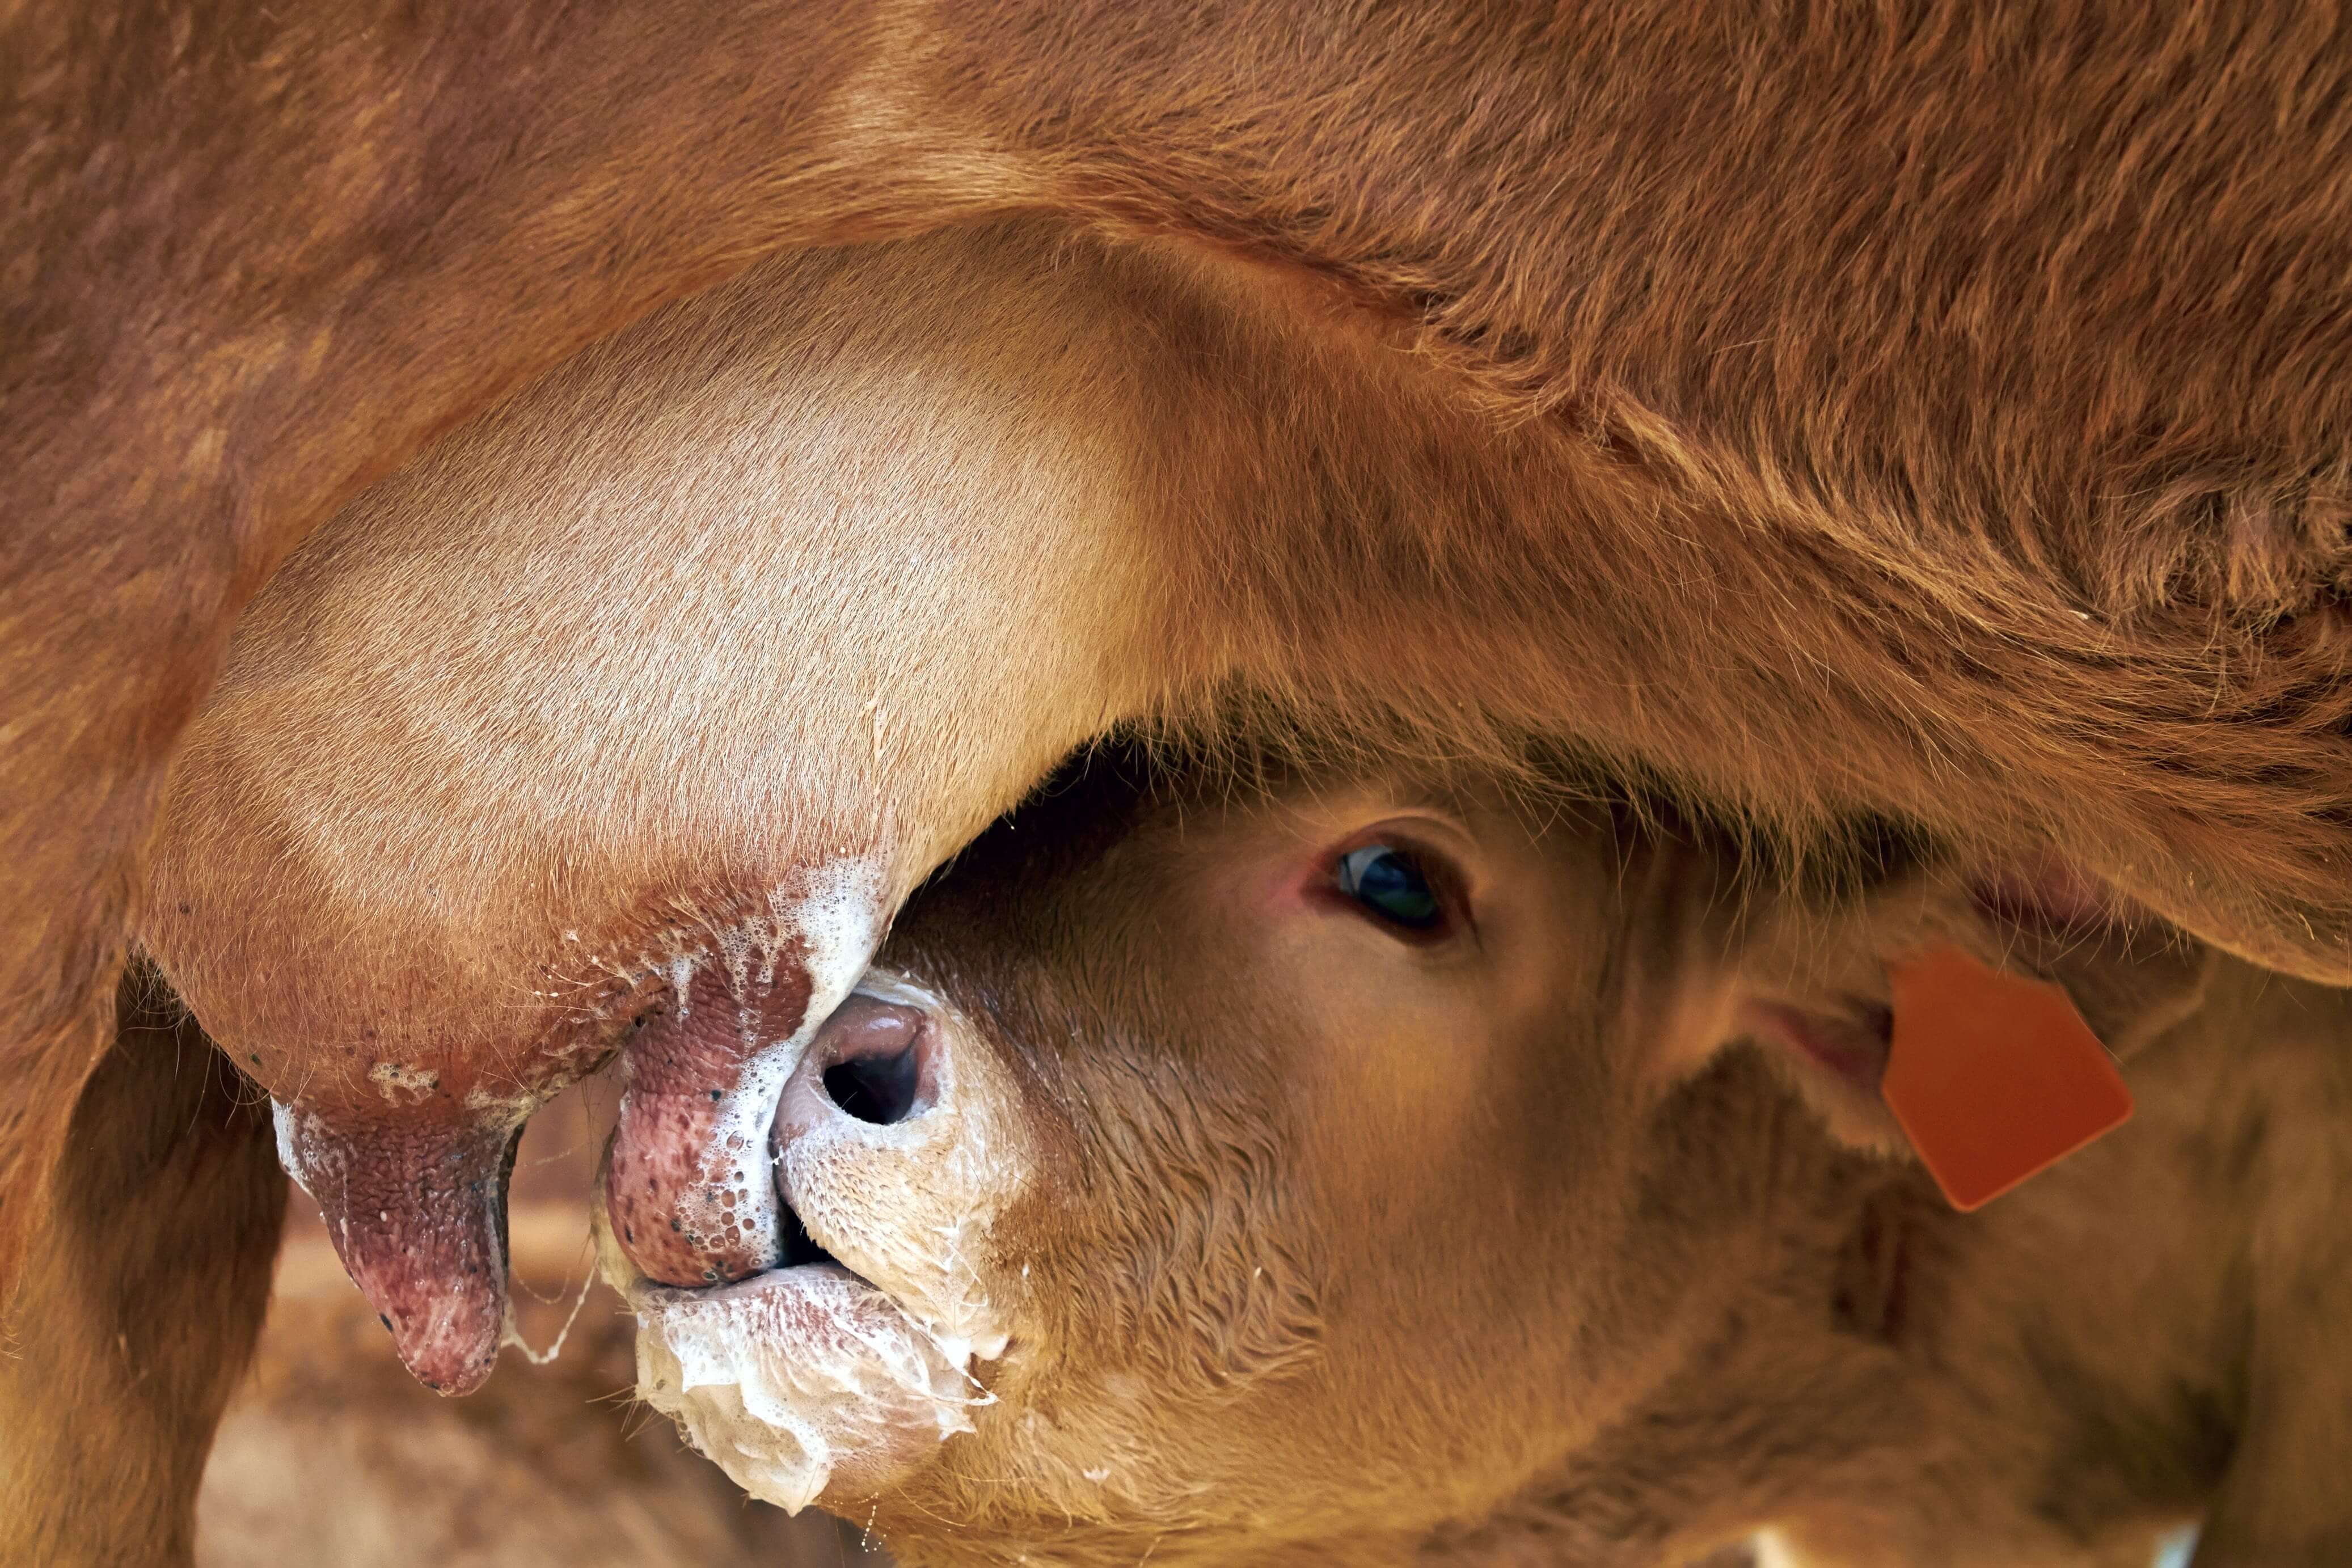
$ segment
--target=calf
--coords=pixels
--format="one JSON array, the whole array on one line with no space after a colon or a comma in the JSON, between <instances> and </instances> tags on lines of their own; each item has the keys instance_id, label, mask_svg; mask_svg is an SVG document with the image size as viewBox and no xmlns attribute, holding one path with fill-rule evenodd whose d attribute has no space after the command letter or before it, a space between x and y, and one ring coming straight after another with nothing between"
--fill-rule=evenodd
<instances>
[{"instance_id":1,"label":"calf","mask_svg":"<svg viewBox=\"0 0 2352 1568\"><path fill-rule=\"evenodd\" d=\"M756 1496L870 1518L906 1562L1672 1563L1762 1526L1801 1564L2145 1564L2162 1531L2202 1519L2201 1564L2340 1563L2351 1543L2352 1364L2325 1309L2352 1284L2339 1213L2351 1185L2352 1006L2093 911L2021 911L2007 883L1876 847L1843 878L1767 873L1752 852L1604 786L1540 800L1475 774L1307 769L1253 789L1098 755L984 838L911 902L874 967L785 1072L770 1127L782 1267L725 1288L678 1291L646 1279L648 1238L605 1220L606 1273L636 1304L640 1393ZM1886 961L1933 940L2063 981L2132 1066L2138 1120L1981 1214L1955 1215L1907 1166L1853 1150L1885 1137Z\"/></svg>"}]
</instances>

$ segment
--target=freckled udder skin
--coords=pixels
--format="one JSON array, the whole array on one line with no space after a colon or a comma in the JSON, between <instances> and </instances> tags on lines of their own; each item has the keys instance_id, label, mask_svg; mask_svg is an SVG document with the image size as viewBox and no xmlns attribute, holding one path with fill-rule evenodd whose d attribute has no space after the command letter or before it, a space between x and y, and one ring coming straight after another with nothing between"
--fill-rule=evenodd
<instances>
[{"instance_id":1,"label":"freckled udder skin","mask_svg":"<svg viewBox=\"0 0 2352 1568\"><path fill-rule=\"evenodd\" d=\"M781 1239L762 1227L737 1227L728 1183L717 1177L746 1156L763 1172L767 1164L764 1134L754 1147L733 1150L714 1147L751 1058L761 1047L789 1039L803 1021L813 988L803 962L778 963L770 983L748 982L740 997L722 965L705 964L669 1009L648 1016L625 1046L627 1082L612 1143L606 1194L614 1236L647 1279L681 1287L742 1279L774 1265Z\"/></svg>"},{"instance_id":2,"label":"freckled udder skin","mask_svg":"<svg viewBox=\"0 0 2352 1568\"><path fill-rule=\"evenodd\" d=\"M290 1141L299 1176L318 1203L331 1239L348 1271L390 1329L402 1362L426 1385L446 1396L470 1392L488 1375L499 1351L506 1308L504 1204L508 1161L520 1122L510 1117L493 1121L367 1117L350 1119L297 1109Z\"/></svg>"}]
</instances>

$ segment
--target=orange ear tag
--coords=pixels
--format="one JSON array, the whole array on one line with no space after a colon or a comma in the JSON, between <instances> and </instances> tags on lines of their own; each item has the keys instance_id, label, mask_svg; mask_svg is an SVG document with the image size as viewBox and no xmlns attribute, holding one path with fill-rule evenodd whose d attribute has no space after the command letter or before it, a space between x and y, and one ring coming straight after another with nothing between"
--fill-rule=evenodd
<instances>
[{"instance_id":1,"label":"orange ear tag","mask_svg":"<svg viewBox=\"0 0 2352 1568\"><path fill-rule=\"evenodd\" d=\"M1881 1094L1951 1205L1960 1211L1973 1211L2128 1120L2133 1100L2114 1061L2061 988L1992 969L1954 946L1942 946L1891 965L1893 1033Z\"/></svg>"}]
</instances>

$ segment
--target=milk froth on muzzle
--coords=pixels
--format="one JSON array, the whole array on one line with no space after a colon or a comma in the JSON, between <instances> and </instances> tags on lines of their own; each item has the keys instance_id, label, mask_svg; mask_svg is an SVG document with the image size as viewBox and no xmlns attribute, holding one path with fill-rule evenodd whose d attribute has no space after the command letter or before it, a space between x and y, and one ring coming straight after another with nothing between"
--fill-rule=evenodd
<instances>
[{"instance_id":1,"label":"milk froth on muzzle","mask_svg":"<svg viewBox=\"0 0 2352 1568\"><path fill-rule=\"evenodd\" d=\"M937 997L890 974L871 971L809 1038L767 1108L780 1265L736 1282L685 1290L646 1281L628 1260L601 1204L597 1230L604 1273L627 1298L638 1321L638 1393L751 1495L794 1511L826 1494L863 1495L882 1487L950 1436L971 1429L973 1409L992 1401L979 1369L1006 1350L1008 1316L990 1293L990 1223L1021 1186L1027 1164L1011 1084L968 1025Z\"/></svg>"}]
</instances>

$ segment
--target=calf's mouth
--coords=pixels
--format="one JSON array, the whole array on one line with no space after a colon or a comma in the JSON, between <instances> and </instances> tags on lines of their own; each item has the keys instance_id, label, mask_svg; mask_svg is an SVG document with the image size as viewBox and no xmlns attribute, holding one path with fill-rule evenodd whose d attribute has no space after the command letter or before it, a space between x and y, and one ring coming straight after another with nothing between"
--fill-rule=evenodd
<instances>
[{"instance_id":1,"label":"calf's mouth","mask_svg":"<svg viewBox=\"0 0 2352 1568\"><path fill-rule=\"evenodd\" d=\"M606 1275L624 1292L638 1320L638 1393L749 1493L788 1509L871 1495L919 1464L992 1401L980 1370L1007 1347L1002 1270L990 1266L990 1223L1025 1174L1015 1103L971 1028L930 993L887 973L871 972L805 1042L768 1107L776 1229L772 1267L730 1282L685 1288L646 1279L601 1213L597 1224Z\"/></svg>"}]
</instances>

